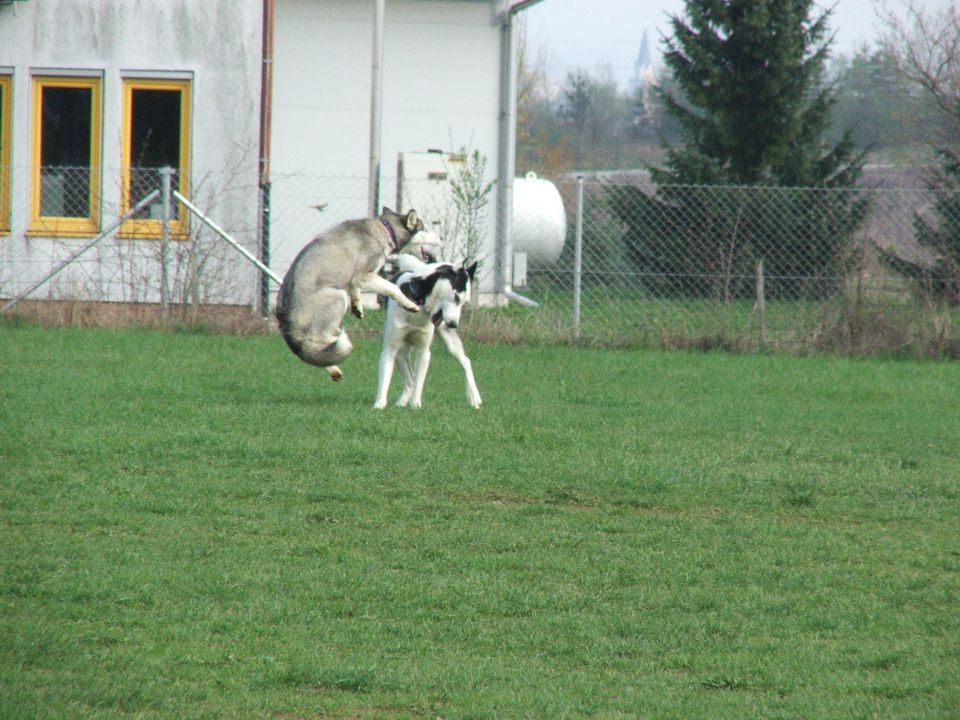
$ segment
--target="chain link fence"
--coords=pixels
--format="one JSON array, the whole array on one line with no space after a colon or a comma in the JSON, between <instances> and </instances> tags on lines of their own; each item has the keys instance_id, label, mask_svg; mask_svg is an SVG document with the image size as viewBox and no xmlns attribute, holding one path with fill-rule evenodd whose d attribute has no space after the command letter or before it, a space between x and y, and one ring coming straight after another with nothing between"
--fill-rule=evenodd
<instances>
[{"instance_id":1,"label":"chain link fence","mask_svg":"<svg viewBox=\"0 0 960 720\"><path fill-rule=\"evenodd\" d=\"M499 320L500 334L518 340L563 340L596 345L807 352L822 351L858 354L903 354L960 357L960 232L960 204L955 194L919 189L873 187L857 189L661 186L622 177L556 180L568 217L568 232L558 261L528 267L524 292L541 304L536 313L510 311L509 321Z\"/></svg>"},{"instance_id":2,"label":"chain link fence","mask_svg":"<svg viewBox=\"0 0 960 720\"><path fill-rule=\"evenodd\" d=\"M518 306L476 306L465 319L462 333L484 341L655 347L960 357L960 197L922 187L875 187L854 189L654 186L642 176L554 177L559 210L514 200L514 289L540 304L536 310ZM187 320L215 306L258 308L277 288L261 296L257 270L174 202L169 244L159 243L160 200L156 198L31 299L155 305L166 288L171 303ZM366 215L366 178L297 175L275 178L265 199L259 188L226 180L198 182L191 195L202 209L254 253L269 239L269 266L281 277L301 247L318 233L343 219ZM0 297L12 297L95 234L70 221L93 220L99 230L161 183L158 171L138 171L125 202L120 191L96 196L97 180L84 171L41 174L41 224L18 231L15 218L31 216L27 194L14 195L7 228L0 228ZM491 300L496 262L493 195L488 181L454 191L455 176L415 182L386 178L381 183L381 204L417 208L446 238L445 260L457 260L469 255L481 260L487 301ZM549 252L528 253L523 235L543 225L562 228ZM28 172L13 172L13 187L26 187Z\"/></svg>"},{"instance_id":3,"label":"chain link fence","mask_svg":"<svg viewBox=\"0 0 960 720\"><path fill-rule=\"evenodd\" d=\"M207 226L191 218L182 204L171 198L166 210L168 221L164 237L163 170L154 168L127 170L62 167L50 168L11 168L13 192L0 234L0 298L16 298L43 277L51 276L19 305L17 311L44 320L85 323L153 320L169 307L173 321L195 321L213 316L247 317L257 298L257 273ZM184 189L213 213L227 218L230 233L255 251L259 243L258 186L240 184L231 176L199 178L188 190L175 170L170 173L170 191Z\"/></svg>"}]
</instances>

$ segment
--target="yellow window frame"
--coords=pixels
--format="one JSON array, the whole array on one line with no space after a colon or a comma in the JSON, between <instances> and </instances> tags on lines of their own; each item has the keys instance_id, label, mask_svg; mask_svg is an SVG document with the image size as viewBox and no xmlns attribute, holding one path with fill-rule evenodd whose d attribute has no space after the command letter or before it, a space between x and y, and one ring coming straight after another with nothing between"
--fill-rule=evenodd
<instances>
[{"instance_id":1,"label":"yellow window frame","mask_svg":"<svg viewBox=\"0 0 960 720\"><path fill-rule=\"evenodd\" d=\"M0 75L0 234L7 234L10 230L11 152L12 142L11 135L12 121L12 92L13 84L11 75Z\"/></svg>"},{"instance_id":2,"label":"yellow window frame","mask_svg":"<svg viewBox=\"0 0 960 720\"><path fill-rule=\"evenodd\" d=\"M32 136L30 180L30 219L27 234L38 235L75 236L93 235L99 231L100 219L100 192L101 174L102 82L100 77L33 76L32 81ZM86 217L41 216L41 165L43 106L43 91L47 88L83 88L91 90L90 127L90 170L88 203L89 213Z\"/></svg>"},{"instance_id":3,"label":"yellow window frame","mask_svg":"<svg viewBox=\"0 0 960 720\"><path fill-rule=\"evenodd\" d=\"M191 81L187 79L154 79L124 78L122 93L121 158L121 215L125 214L135 203L131 203L131 190L132 170L131 166L133 95L136 90L164 90L180 92L180 146L177 171L177 181L173 188L185 197L189 197ZM124 238L160 239L162 232L162 219L136 217L121 224L120 233ZM168 224L169 238L184 239L188 236L188 210L171 197L171 215L175 215Z\"/></svg>"}]
</instances>

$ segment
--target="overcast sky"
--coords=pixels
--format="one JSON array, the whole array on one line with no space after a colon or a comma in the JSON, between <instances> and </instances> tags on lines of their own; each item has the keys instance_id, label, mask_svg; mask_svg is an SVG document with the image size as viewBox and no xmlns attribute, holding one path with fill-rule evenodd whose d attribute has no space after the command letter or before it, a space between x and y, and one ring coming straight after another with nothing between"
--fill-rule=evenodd
<instances>
[{"instance_id":1,"label":"overcast sky","mask_svg":"<svg viewBox=\"0 0 960 720\"><path fill-rule=\"evenodd\" d=\"M609 65L622 89L627 86L638 54L644 29L648 32L654 63L659 63L660 37L669 32L668 14L683 14L683 0L544 0L526 11L529 49L535 59L541 47L545 54L548 76L561 83L569 71L580 67L595 73L601 65ZM837 33L833 53L852 55L859 46L875 39L879 33L874 0L819 0L818 7L835 6L829 28ZM932 4L937 0L926 0Z\"/></svg>"}]
</instances>

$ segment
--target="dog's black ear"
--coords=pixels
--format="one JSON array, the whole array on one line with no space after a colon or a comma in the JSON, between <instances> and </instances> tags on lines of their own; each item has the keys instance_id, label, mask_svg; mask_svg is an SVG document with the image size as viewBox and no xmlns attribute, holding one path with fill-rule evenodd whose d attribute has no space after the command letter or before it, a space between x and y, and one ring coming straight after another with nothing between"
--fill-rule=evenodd
<instances>
[{"instance_id":1,"label":"dog's black ear","mask_svg":"<svg viewBox=\"0 0 960 720\"><path fill-rule=\"evenodd\" d=\"M428 292L424 292L425 288L423 283L420 278L414 277L399 286L400 290L405 296L418 305L424 305Z\"/></svg>"},{"instance_id":2,"label":"dog's black ear","mask_svg":"<svg viewBox=\"0 0 960 720\"><path fill-rule=\"evenodd\" d=\"M467 274L472 282L474 281L476 270L478 265L478 261L474 261L473 263L465 268Z\"/></svg>"},{"instance_id":3,"label":"dog's black ear","mask_svg":"<svg viewBox=\"0 0 960 720\"><path fill-rule=\"evenodd\" d=\"M417 231L418 223L418 219L416 211L411 209L407 214L405 223L407 229L411 232Z\"/></svg>"}]
</instances>

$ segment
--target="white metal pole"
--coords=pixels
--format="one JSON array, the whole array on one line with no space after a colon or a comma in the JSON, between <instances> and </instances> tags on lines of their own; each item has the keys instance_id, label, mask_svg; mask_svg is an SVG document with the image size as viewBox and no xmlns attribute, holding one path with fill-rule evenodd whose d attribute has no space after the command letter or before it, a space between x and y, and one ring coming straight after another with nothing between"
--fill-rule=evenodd
<instances>
[{"instance_id":1,"label":"white metal pole","mask_svg":"<svg viewBox=\"0 0 960 720\"><path fill-rule=\"evenodd\" d=\"M241 245L225 231L209 218L191 202L177 191L175 189L172 194L180 202L188 209L222 238L230 244L242 254L260 270L278 284L282 284L283 280L275 273L248 250Z\"/></svg>"},{"instance_id":2,"label":"white metal pole","mask_svg":"<svg viewBox=\"0 0 960 720\"><path fill-rule=\"evenodd\" d=\"M513 277L513 243L512 238L513 216L513 185L515 169L516 67L516 49L514 45L514 13L522 8L519 4L515 10L507 6L503 13L501 28L500 69L500 106L498 126L498 162L496 226L497 264L496 290L504 297L525 307L538 308L538 303L515 292L512 287Z\"/></svg>"},{"instance_id":3,"label":"white metal pole","mask_svg":"<svg viewBox=\"0 0 960 720\"><path fill-rule=\"evenodd\" d=\"M584 178L581 174L577 179L575 228L574 267L574 288L573 307L574 339L580 339L580 333L582 260L582 231L584 184Z\"/></svg>"},{"instance_id":4,"label":"white metal pole","mask_svg":"<svg viewBox=\"0 0 960 720\"><path fill-rule=\"evenodd\" d=\"M368 213L372 218L378 214L381 153L382 105L383 26L384 22L385 0L374 0L373 42L371 72L371 108L370 131L370 152L368 174L369 178L368 199Z\"/></svg>"}]
</instances>

